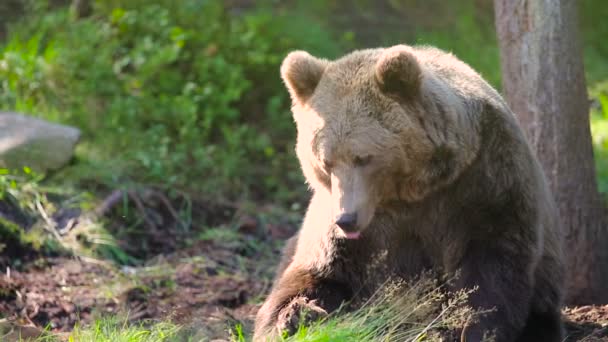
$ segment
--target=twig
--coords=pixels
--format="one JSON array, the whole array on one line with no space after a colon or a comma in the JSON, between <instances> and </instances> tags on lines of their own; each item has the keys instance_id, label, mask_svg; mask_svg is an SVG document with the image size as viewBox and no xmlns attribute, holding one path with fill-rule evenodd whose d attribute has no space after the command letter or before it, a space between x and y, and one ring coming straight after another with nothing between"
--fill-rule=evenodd
<instances>
[{"instance_id":1,"label":"twig","mask_svg":"<svg viewBox=\"0 0 608 342\"><path fill-rule=\"evenodd\" d=\"M162 202L169 212L175 221L179 223L182 227L184 229L188 228L187 227L186 223L182 221L177 212L171 204L167 197L162 193L157 191L151 190L151 195L157 198Z\"/></svg>"},{"instance_id":2,"label":"twig","mask_svg":"<svg viewBox=\"0 0 608 342\"><path fill-rule=\"evenodd\" d=\"M158 230L156 225L148 216L146 212L145 207L141 201L139 197L135 191L128 191L128 194L131 199L135 204L143 219L150 229L156 231Z\"/></svg>"},{"instance_id":3,"label":"twig","mask_svg":"<svg viewBox=\"0 0 608 342\"><path fill-rule=\"evenodd\" d=\"M449 305L443 309L438 316L435 317L421 332L414 337L411 341L418 341L419 338L429 331L440 318L451 309L452 305Z\"/></svg>"},{"instance_id":4,"label":"twig","mask_svg":"<svg viewBox=\"0 0 608 342\"><path fill-rule=\"evenodd\" d=\"M168 198L160 191L153 189L147 189L144 191L128 190L126 193L129 199L132 200L145 223L150 228L154 230L158 230L158 228L154 221L150 218L146 211L144 203L149 198L153 198L158 199L167 210L173 219L184 228L188 228L188 224L182 220L179 214ZM97 217L106 215L111 209L121 201L124 195L124 190L118 189L111 192L94 211L94 213Z\"/></svg>"},{"instance_id":5,"label":"twig","mask_svg":"<svg viewBox=\"0 0 608 342\"><path fill-rule=\"evenodd\" d=\"M113 191L112 192L112 193L104 199L104 201L94 210L94 214L99 217L103 216L119 202L123 197L123 191L122 189L118 189Z\"/></svg>"},{"instance_id":6,"label":"twig","mask_svg":"<svg viewBox=\"0 0 608 342\"><path fill-rule=\"evenodd\" d=\"M52 233L55 238L59 241L61 241L61 237L59 233L57 231L55 222L52 221L46 212L41 203L38 199L36 199L35 204L37 209L42 217L46 223L45 227L48 231Z\"/></svg>"},{"instance_id":7,"label":"twig","mask_svg":"<svg viewBox=\"0 0 608 342\"><path fill-rule=\"evenodd\" d=\"M147 314L148 314L148 311L145 303L140 303L131 309L128 317L129 321L135 321L141 318ZM135 312L132 315L131 312Z\"/></svg>"},{"instance_id":8,"label":"twig","mask_svg":"<svg viewBox=\"0 0 608 342\"><path fill-rule=\"evenodd\" d=\"M176 188L171 189L184 197L189 197L194 199L199 202L203 202L204 204L208 205L212 204L220 207L224 207L235 210L239 210L242 206L237 203L217 198L213 199L209 199L209 198L203 195L199 194L193 194L189 191Z\"/></svg>"}]
</instances>

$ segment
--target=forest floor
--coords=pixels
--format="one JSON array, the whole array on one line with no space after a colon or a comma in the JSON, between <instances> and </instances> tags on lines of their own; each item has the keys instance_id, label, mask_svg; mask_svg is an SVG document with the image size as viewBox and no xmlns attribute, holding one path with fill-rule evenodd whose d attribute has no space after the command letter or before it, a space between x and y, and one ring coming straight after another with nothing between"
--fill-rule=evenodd
<instances>
[{"instance_id":1,"label":"forest floor","mask_svg":"<svg viewBox=\"0 0 608 342\"><path fill-rule=\"evenodd\" d=\"M266 225L260 237L260 221L253 217L238 218L237 235L230 238L200 239L186 247L163 250L158 254L150 253L147 259L136 266L119 266L112 262L91 258L60 255L50 256L24 250L10 256L26 260L18 268L5 267L0 276L0 318L0 341L18 340L18 337L39 336L45 328L61 339L67 339L68 333L77 325L85 326L105 315L124 317L126 322L152 322L169 320L189 329L202 340L229 340L236 326L241 325L246 335L250 333L255 314L270 286L274 268L279 259L281 243L298 228L296 223ZM568 336L567 341L608 341L608 306L567 307L563 311ZM172 231L156 232L171 246ZM224 218L234 223L234 218ZM267 210L262 207L257 213Z\"/></svg>"}]
</instances>

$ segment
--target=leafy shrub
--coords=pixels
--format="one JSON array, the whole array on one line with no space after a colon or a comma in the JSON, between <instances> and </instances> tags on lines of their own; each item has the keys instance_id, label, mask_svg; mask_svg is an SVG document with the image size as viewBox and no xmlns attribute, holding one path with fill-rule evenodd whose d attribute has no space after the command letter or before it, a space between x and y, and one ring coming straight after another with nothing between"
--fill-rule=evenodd
<instances>
[{"instance_id":1,"label":"leafy shrub","mask_svg":"<svg viewBox=\"0 0 608 342\"><path fill-rule=\"evenodd\" d=\"M606 196L608 193L608 80L597 84L591 88L590 94L593 99L590 118L594 149L596 170L599 190Z\"/></svg>"},{"instance_id":2,"label":"leafy shrub","mask_svg":"<svg viewBox=\"0 0 608 342\"><path fill-rule=\"evenodd\" d=\"M294 191L293 185L302 183L292 150L294 131L286 95L278 75L279 63L289 49L304 48L326 55L338 54L338 46L313 23L306 23L315 34L306 47L298 44L299 31L284 29L291 21L287 15L272 16L269 10L261 9L233 16L221 1L187 0L178 3L167 0L141 1L116 0L99 2L92 17L79 20L71 19L66 9L47 11L37 2L40 9L12 29L11 39L0 51L0 108L29 112L81 127L87 148L83 159L101 159L108 167L115 163L122 166L111 175L148 183L160 183L221 196L250 196L269 191L275 196L290 197Z\"/></svg>"}]
</instances>

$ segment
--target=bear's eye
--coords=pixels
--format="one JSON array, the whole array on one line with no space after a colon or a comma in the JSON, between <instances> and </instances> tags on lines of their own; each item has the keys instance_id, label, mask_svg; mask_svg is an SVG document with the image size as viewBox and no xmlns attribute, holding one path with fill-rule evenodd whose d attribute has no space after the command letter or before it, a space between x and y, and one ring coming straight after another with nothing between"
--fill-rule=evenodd
<instances>
[{"instance_id":1,"label":"bear's eye","mask_svg":"<svg viewBox=\"0 0 608 342\"><path fill-rule=\"evenodd\" d=\"M330 161L326 159L323 160L323 165L324 169L328 172L333 168L333 163Z\"/></svg>"},{"instance_id":2,"label":"bear's eye","mask_svg":"<svg viewBox=\"0 0 608 342\"><path fill-rule=\"evenodd\" d=\"M356 156L353 161L354 165L357 166L364 166L370 163L372 158L373 157L369 155L361 157L362 156Z\"/></svg>"}]
</instances>

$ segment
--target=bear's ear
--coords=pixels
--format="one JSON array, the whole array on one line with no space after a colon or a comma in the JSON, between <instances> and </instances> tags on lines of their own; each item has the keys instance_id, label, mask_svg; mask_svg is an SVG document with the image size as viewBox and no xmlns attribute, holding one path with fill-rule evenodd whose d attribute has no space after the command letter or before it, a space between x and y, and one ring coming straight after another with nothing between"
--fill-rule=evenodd
<instances>
[{"instance_id":1,"label":"bear's ear","mask_svg":"<svg viewBox=\"0 0 608 342\"><path fill-rule=\"evenodd\" d=\"M328 62L314 57L304 51L295 51L288 54L281 66L281 76L287 87L294 102L303 103L307 101L312 95L322 76L327 66Z\"/></svg>"},{"instance_id":2,"label":"bear's ear","mask_svg":"<svg viewBox=\"0 0 608 342\"><path fill-rule=\"evenodd\" d=\"M380 56L376 64L375 77L381 91L390 96L406 100L418 94L420 86L422 73L419 64L410 47L402 45L398 45L387 49Z\"/></svg>"}]
</instances>

